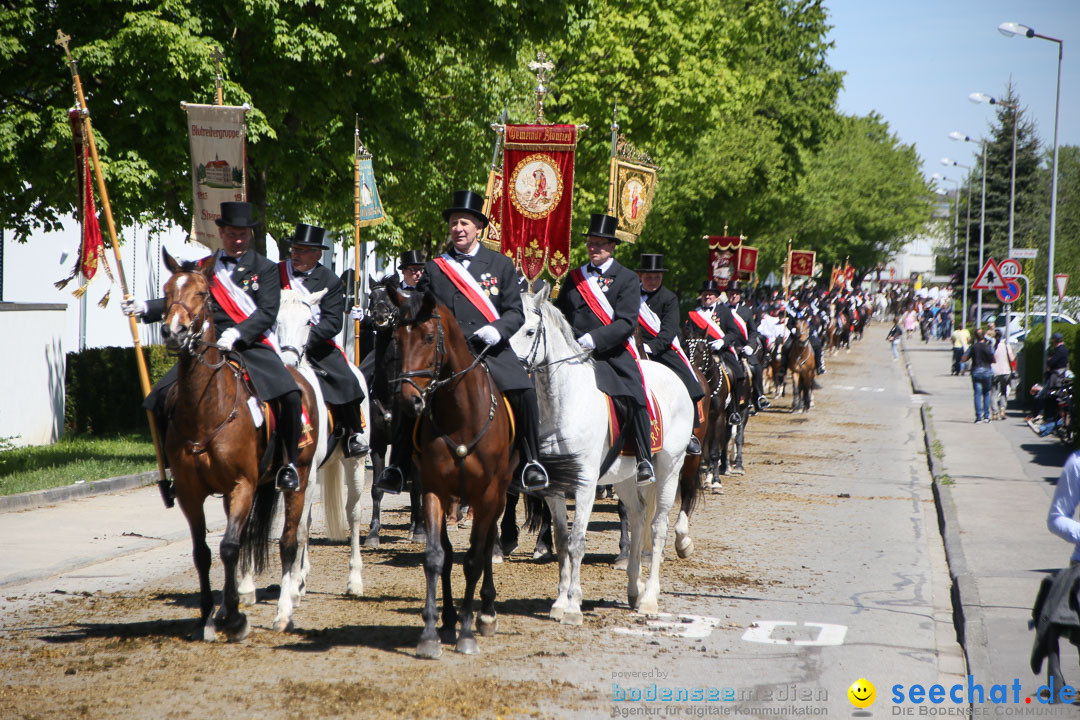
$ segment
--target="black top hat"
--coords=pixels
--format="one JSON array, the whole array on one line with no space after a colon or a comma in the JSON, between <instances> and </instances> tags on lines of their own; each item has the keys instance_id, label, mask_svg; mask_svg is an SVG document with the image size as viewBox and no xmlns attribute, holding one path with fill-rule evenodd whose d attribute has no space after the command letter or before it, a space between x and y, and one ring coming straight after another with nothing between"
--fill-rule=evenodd
<instances>
[{"instance_id":1,"label":"black top hat","mask_svg":"<svg viewBox=\"0 0 1080 720\"><path fill-rule=\"evenodd\" d=\"M618 242L615 232L617 227L617 218L608 215L597 213L592 213L591 215L589 228L585 235L598 237L612 240Z\"/></svg>"},{"instance_id":2,"label":"black top hat","mask_svg":"<svg viewBox=\"0 0 1080 720\"><path fill-rule=\"evenodd\" d=\"M462 212L470 214L476 217L481 223L481 229L488 225L488 218L482 213L484 202L483 196L468 190L460 190L453 193L452 207L448 208L443 211L444 220L448 221L452 213L458 212Z\"/></svg>"},{"instance_id":3,"label":"black top hat","mask_svg":"<svg viewBox=\"0 0 1080 720\"><path fill-rule=\"evenodd\" d=\"M325 229L320 227L301 223L297 223L294 234L290 241L291 246L318 248L325 250L331 249L324 242L326 233Z\"/></svg>"},{"instance_id":4,"label":"black top hat","mask_svg":"<svg viewBox=\"0 0 1080 720\"><path fill-rule=\"evenodd\" d=\"M417 265L424 265L425 261L420 250L407 250L400 255L399 260L399 267L404 268Z\"/></svg>"},{"instance_id":5,"label":"black top hat","mask_svg":"<svg viewBox=\"0 0 1080 720\"><path fill-rule=\"evenodd\" d=\"M708 292L718 295L721 293L721 289L718 285L714 280L709 279L704 282L700 290L698 294Z\"/></svg>"},{"instance_id":6,"label":"black top hat","mask_svg":"<svg viewBox=\"0 0 1080 720\"><path fill-rule=\"evenodd\" d=\"M663 265L663 254L640 254L639 267L636 272L667 272L667 270Z\"/></svg>"},{"instance_id":7,"label":"black top hat","mask_svg":"<svg viewBox=\"0 0 1080 720\"><path fill-rule=\"evenodd\" d=\"M215 223L220 227L230 227L253 228L259 224L252 218L253 212L253 207L251 203L245 202L221 202L220 207L221 213L220 217L215 219Z\"/></svg>"},{"instance_id":8,"label":"black top hat","mask_svg":"<svg viewBox=\"0 0 1080 720\"><path fill-rule=\"evenodd\" d=\"M741 284L738 280L731 280L728 284L726 289L728 293L743 293L743 288Z\"/></svg>"}]
</instances>

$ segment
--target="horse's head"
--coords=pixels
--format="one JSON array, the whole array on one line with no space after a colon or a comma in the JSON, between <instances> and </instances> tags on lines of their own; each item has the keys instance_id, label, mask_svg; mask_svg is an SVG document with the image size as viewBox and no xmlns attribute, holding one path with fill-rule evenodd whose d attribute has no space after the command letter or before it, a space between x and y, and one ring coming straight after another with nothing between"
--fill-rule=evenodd
<instances>
[{"instance_id":1,"label":"horse's head","mask_svg":"<svg viewBox=\"0 0 1080 720\"><path fill-rule=\"evenodd\" d=\"M398 375L391 382L398 385L404 411L408 415L415 417L423 413L432 383L442 374L447 361L446 337L448 333L435 296L429 291L404 294L394 287L386 287L387 297L398 312L398 322L394 334L397 345L400 367Z\"/></svg>"},{"instance_id":2,"label":"horse's head","mask_svg":"<svg viewBox=\"0 0 1080 720\"><path fill-rule=\"evenodd\" d=\"M546 285L535 293L522 293L524 321L520 328L509 339L510 346L520 360L531 366L543 361L547 351L547 344L545 338L546 328L543 315L544 306L547 302L550 294L550 288Z\"/></svg>"},{"instance_id":3,"label":"horse's head","mask_svg":"<svg viewBox=\"0 0 1080 720\"><path fill-rule=\"evenodd\" d=\"M302 360L311 330L314 311L329 290L324 289L306 296L301 292L293 289L282 289L277 321L277 333L285 364L296 368Z\"/></svg>"},{"instance_id":4,"label":"horse's head","mask_svg":"<svg viewBox=\"0 0 1080 720\"><path fill-rule=\"evenodd\" d=\"M371 289L369 296L368 312L376 328L382 330L393 329L398 317L398 308L392 301L389 294L390 289L396 290L398 284L397 275L393 274L382 280L371 284Z\"/></svg>"},{"instance_id":5,"label":"horse's head","mask_svg":"<svg viewBox=\"0 0 1080 720\"><path fill-rule=\"evenodd\" d=\"M163 248L162 252L165 265L172 275L165 285L165 309L161 332L166 346L172 351L193 352L204 335L210 335L209 341L213 340L212 302L209 289L209 274L213 265L206 262L204 268L193 262L178 262Z\"/></svg>"},{"instance_id":6,"label":"horse's head","mask_svg":"<svg viewBox=\"0 0 1080 720\"><path fill-rule=\"evenodd\" d=\"M796 338L799 342L804 344L809 341L810 332L808 320L800 318L796 322L795 332Z\"/></svg>"}]
</instances>

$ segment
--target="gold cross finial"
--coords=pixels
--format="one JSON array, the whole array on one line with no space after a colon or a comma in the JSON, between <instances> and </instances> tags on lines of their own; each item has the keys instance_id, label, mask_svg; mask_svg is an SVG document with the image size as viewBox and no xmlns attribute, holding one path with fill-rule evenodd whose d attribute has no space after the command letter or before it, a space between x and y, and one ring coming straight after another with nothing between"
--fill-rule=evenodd
<instances>
[{"instance_id":1,"label":"gold cross finial","mask_svg":"<svg viewBox=\"0 0 1080 720\"><path fill-rule=\"evenodd\" d=\"M534 91L536 98L537 106L536 104L537 122L543 124L543 98L549 92L544 84L546 80L546 73L555 67L554 63L548 61L545 51L538 51L536 60L528 63L527 68L537 75L537 86Z\"/></svg>"},{"instance_id":2,"label":"gold cross finial","mask_svg":"<svg viewBox=\"0 0 1080 720\"><path fill-rule=\"evenodd\" d=\"M223 52L215 46L210 54L211 59L213 59L217 66L219 72L220 70L220 62L225 56Z\"/></svg>"},{"instance_id":3,"label":"gold cross finial","mask_svg":"<svg viewBox=\"0 0 1080 720\"><path fill-rule=\"evenodd\" d=\"M64 50L69 59L71 56L68 44L71 39L71 37L63 32L64 31L58 29L58 34L55 41L55 44L60 45Z\"/></svg>"}]
</instances>

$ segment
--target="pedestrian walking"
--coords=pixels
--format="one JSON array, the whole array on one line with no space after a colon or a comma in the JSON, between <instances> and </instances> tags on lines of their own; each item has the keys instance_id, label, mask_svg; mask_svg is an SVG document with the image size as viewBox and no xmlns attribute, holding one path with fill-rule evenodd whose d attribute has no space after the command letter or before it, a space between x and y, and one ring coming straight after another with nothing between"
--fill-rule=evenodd
<instances>
[{"instance_id":1,"label":"pedestrian walking","mask_svg":"<svg viewBox=\"0 0 1080 720\"><path fill-rule=\"evenodd\" d=\"M888 334L887 339L891 343L891 347L894 361L898 360L898 351L903 333L903 331L900 326L900 321L899 317L895 317L893 326Z\"/></svg>"},{"instance_id":2,"label":"pedestrian walking","mask_svg":"<svg viewBox=\"0 0 1080 720\"><path fill-rule=\"evenodd\" d=\"M991 420L1004 420L1006 416L1006 410L1015 359L1003 331L998 328L994 345L994 360L992 366L991 397Z\"/></svg>"},{"instance_id":3,"label":"pedestrian walking","mask_svg":"<svg viewBox=\"0 0 1080 720\"><path fill-rule=\"evenodd\" d=\"M965 328L961 328L954 331L951 336L953 353L952 370L951 375L962 375L964 371L964 362L963 358L971 343L970 331Z\"/></svg>"},{"instance_id":4,"label":"pedestrian walking","mask_svg":"<svg viewBox=\"0 0 1080 720\"><path fill-rule=\"evenodd\" d=\"M974 396L975 422L990 422L989 414L990 408L990 387L992 380L992 367L994 358L993 349L987 339L983 328L975 330L975 340L965 353L962 359L971 362L971 374Z\"/></svg>"}]
</instances>

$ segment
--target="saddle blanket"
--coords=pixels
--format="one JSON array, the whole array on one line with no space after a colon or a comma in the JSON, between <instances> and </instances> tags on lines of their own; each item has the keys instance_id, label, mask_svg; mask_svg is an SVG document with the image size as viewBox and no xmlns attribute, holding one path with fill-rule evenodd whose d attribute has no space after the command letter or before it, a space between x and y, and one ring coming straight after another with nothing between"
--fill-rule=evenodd
<instances>
[{"instance_id":1,"label":"saddle blanket","mask_svg":"<svg viewBox=\"0 0 1080 720\"><path fill-rule=\"evenodd\" d=\"M663 422L660 407L655 398L655 394L650 392L651 403L655 410L655 417L651 420L650 437L651 452L658 453L663 447ZM614 440L618 436L620 429L619 421L614 403L610 395L605 395L607 403L609 427L609 436ZM632 443L625 443L619 455L626 456L635 456L635 451Z\"/></svg>"}]
</instances>

